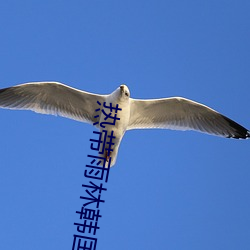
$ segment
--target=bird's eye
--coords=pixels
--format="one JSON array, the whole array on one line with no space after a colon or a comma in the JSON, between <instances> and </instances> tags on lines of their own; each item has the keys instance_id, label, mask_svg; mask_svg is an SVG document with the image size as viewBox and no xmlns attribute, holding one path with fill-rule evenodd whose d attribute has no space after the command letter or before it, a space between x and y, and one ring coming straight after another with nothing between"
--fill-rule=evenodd
<instances>
[{"instance_id":1,"label":"bird's eye","mask_svg":"<svg viewBox=\"0 0 250 250\"><path fill-rule=\"evenodd\" d=\"M128 92L125 92L125 95L128 96L129 96Z\"/></svg>"}]
</instances>

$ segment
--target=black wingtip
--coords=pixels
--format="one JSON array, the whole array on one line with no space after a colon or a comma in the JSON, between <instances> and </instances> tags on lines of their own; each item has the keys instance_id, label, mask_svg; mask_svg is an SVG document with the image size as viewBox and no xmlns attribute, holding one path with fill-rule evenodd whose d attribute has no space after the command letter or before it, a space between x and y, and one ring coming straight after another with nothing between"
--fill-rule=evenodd
<instances>
[{"instance_id":1,"label":"black wingtip","mask_svg":"<svg viewBox=\"0 0 250 250\"><path fill-rule=\"evenodd\" d=\"M250 131L245 128L239 124L228 118L224 116L223 116L225 120L229 123L230 127L235 131L229 135L228 138L241 139L246 139L250 137Z\"/></svg>"},{"instance_id":2,"label":"black wingtip","mask_svg":"<svg viewBox=\"0 0 250 250\"><path fill-rule=\"evenodd\" d=\"M5 89L0 89L0 94L6 91L8 88L3 88Z\"/></svg>"}]
</instances>

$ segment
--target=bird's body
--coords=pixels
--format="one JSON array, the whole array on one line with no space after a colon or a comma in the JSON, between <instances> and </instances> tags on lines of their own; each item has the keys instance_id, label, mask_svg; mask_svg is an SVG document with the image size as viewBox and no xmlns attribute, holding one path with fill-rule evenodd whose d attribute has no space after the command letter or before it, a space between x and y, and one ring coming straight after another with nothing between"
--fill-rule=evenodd
<instances>
[{"instance_id":1,"label":"bird's body","mask_svg":"<svg viewBox=\"0 0 250 250\"><path fill-rule=\"evenodd\" d=\"M120 143L127 129L128 123L129 125L130 113L130 99L128 98L123 98L120 94L120 88L118 88L106 98L106 103L109 104L111 103L114 107L117 103L118 104L121 111L119 111L117 117L121 120L117 120L114 125L108 125L110 124L105 125L105 128L103 128L99 125L103 122L105 122L105 116L102 112L100 119L98 127L100 131L107 130L107 134L110 135L113 130L115 137L113 141L114 145L112 148L113 150L109 156L106 152L100 155L108 159L109 157L110 156L111 158L111 165L112 167L115 163L117 156ZM110 111L109 108L104 108L104 112L107 114L111 112Z\"/></svg>"},{"instance_id":2,"label":"bird's body","mask_svg":"<svg viewBox=\"0 0 250 250\"><path fill-rule=\"evenodd\" d=\"M133 129L144 129L155 128L181 130L194 130L206 133L229 138L244 139L250 137L250 132L245 128L214 110L204 105L181 97L177 97L147 100L134 99L130 98L130 93L127 85L122 85L109 95L103 95L95 94L78 90L57 82L38 82L23 84L8 88L0 89L0 108L32 110L39 113L58 115L76 120L93 124L101 131L105 128L99 125L105 121L105 115L102 113L98 118L95 114L95 110L98 109L98 103L118 104L121 109L118 116L120 120L115 121L115 125L104 125L109 134L112 130L115 136L113 150L109 156L105 151L103 155L107 160L111 156L111 167L115 164L120 143L126 131ZM105 113L110 113L109 108L104 108Z\"/></svg>"}]
</instances>

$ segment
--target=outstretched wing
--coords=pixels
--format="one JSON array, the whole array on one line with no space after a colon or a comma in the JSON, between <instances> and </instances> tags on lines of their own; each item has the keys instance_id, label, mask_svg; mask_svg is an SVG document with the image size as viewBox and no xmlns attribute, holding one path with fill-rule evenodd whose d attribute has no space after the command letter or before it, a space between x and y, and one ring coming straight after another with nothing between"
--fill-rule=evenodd
<instances>
[{"instance_id":1,"label":"outstretched wing","mask_svg":"<svg viewBox=\"0 0 250 250\"><path fill-rule=\"evenodd\" d=\"M231 138L244 138L250 137L250 132L245 128L214 110L202 104L180 97L169 98L148 100L131 99L131 104L130 121L127 129L141 129L158 128L180 130L194 130L206 133Z\"/></svg>"},{"instance_id":2,"label":"outstretched wing","mask_svg":"<svg viewBox=\"0 0 250 250\"><path fill-rule=\"evenodd\" d=\"M60 83L56 82L35 82L23 84L8 88L0 89L0 108L27 110L31 110L40 113L45 114L58 115L83 122L93 123L96 122L95 115L95 111L98 107L97 101L101 102L105 101L106 97L105 95L99 95L86 92L76 89L70 87Z\"/></svg>"}]
</instances>

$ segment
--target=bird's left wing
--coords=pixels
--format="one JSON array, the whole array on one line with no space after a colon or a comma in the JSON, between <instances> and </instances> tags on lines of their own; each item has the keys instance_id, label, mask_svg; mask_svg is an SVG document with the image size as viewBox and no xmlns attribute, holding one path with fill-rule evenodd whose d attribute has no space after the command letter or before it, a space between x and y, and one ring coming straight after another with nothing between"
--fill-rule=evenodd
<instances>
[{"instance_id":1,"label":"bird's left wing","mask_svg":"<svg viewBox=\"0 0 250 250\"><path fill-rule=\"evenodd\" d=\"M250 136L250 132L245 128L214 110L202 104L180 97L172 97L174 98L169 98L146 100L130 99L131 106L130 109L130 120L127 130L134 129L161 128L179 130L194 130L206 133L225 137L242 138L244 139Z\"/></svg>"},{"instance_id":2,"label":"bird's left wing","mask_svg":"<svg viewBox=\"0 0 250 250\"><path fill-rule=\"evenodd\" d=\"M106 97L105 95L100 95L86 92L76 89L70 87L60 83L56 82L35 82L23 84L8 88L0 89L0 108L27 110L31 110L40 113L45 114L58 115L83 122L92 123L96 122L95 114L95 110L98 106L97 101L101 102L105 101Z\"/></svg>"}]
</instances>

